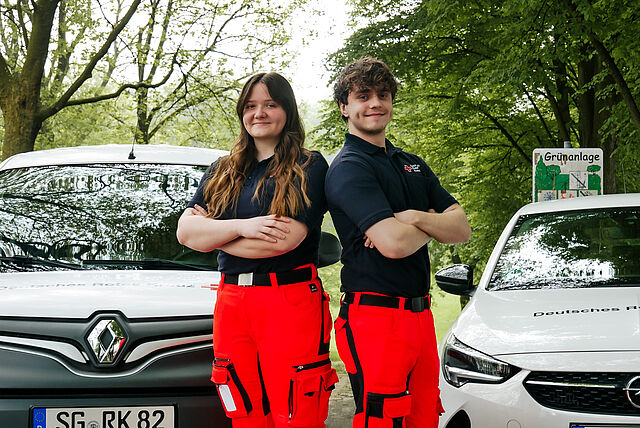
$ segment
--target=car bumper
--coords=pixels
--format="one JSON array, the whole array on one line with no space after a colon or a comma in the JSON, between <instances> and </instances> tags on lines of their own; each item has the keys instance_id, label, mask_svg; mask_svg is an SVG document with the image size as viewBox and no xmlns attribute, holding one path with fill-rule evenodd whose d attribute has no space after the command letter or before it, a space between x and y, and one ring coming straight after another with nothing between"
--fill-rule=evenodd
<instances>
[{"instance_id":1,"label":"car bumper","mask_svg":"<svg viewBox=\"0 0 640 428\"><path fill-rule=\"evenodd\" d=\"M459 388L454 387L445 381L441 373L440 380L441 398L446 412L440 417L439 428L461 428L469 426L473 428L568 428L575 424L579 426L590 424L600 424L607 427L640 427L640 416L623 416L573 412L558 410L545 407L534 400L524 388L523 381L530 372L523 370L502 384L480 384L468 383ZM470 421L470 425L461 421L466 421L465 414Z\"/></svg>"}]
</instances>

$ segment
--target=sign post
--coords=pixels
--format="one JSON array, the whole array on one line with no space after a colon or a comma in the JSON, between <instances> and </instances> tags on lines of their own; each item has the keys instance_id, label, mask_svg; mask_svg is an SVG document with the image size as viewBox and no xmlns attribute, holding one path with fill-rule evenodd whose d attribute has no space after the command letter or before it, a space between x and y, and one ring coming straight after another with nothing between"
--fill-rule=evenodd
<instances>
[{"instance_id":1,"label":"sign post","mask_svg":"<svg viewBox=\"0 0 640 428\"><path fill-rule=\"evenodd\" d=\"M563 149L534 149L533 154L533 201L535 202L603 194L603 158L602 149L596 148L565 148Z\"/></svg>"}]
</instances>

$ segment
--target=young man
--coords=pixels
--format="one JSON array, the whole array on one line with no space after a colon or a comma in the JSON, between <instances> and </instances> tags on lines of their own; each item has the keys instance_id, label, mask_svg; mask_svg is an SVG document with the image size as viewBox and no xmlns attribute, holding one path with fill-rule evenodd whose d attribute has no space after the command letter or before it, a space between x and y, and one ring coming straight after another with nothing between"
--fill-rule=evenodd
<instances>
[{"instance_id":1,"label":"young man","mask_svg":"<svg viewBox=\"0 0 640 428\"><path fill-rule=\"evenodd\" d=\"M346 66L334 85L334 97L349 128L344 145L328 170L325 188L330 213L343 247L341 280L344 296L335 326L337 347L350 378L356 404L353 428L436 427L442 409L439 398L437 348L429 297L430 267L426 243L432 238L445 243L466 242L471 233L465 213L457 202L440 184L436 176L421 158L393 146L385 137L385 130L392 117L392 102L397 90L395 78L384 63L368 56Z\"/></svg>"}]
</instances>

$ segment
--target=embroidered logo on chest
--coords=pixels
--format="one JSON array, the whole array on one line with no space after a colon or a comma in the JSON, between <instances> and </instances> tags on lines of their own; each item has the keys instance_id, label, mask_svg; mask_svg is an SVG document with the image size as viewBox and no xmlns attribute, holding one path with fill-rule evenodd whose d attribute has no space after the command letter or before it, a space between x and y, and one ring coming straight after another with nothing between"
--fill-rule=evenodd
<instances>
[{"instance_id":1,"label":"embroidered logo on chest","mask_svg":"<svg viewBox=\"0 0 640 428\"><path fill-rule=\"evenodd\" d=\"M421 172L419 164L407 165L405 163L404 167L405 171L410 172L408 173L414 172L418 173Z\"/></svg>"}]
</instances>

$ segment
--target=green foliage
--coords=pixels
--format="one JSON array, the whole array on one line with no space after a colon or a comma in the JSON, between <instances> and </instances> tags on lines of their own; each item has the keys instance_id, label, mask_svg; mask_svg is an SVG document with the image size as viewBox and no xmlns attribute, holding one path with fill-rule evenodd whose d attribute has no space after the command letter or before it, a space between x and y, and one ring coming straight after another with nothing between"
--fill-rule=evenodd
<instances>
[{"instance_id":1,"label":"green foliage","mask_svg":"<svg viewBox=\"0 0 640 428\"><path fill-rule=\"evenodd\" d=\"M474 233L469 244L454 246L431 244L432 263L435 268L459 258L481 270L503 227L519 207L531 200L532 150L539 147L562 147L563 140L572 139L579 146L589 138L589 147L603 147L606 159L612 151L619 165L623 165L627 191L638 190L640 137L630 118L630 111L618 95L619 88L611 79L592 44L593 37L602 41L613 56L633 94L640 95L640 58L637 34L640 30L639 10L636 2L618 0L549 2L541 0L476 1L436 0L415 1L389 0L380 4L355 0L357 20L368 22L348 39L345 45L329 57L329 68L335 77L346 63L366 55L374 56L386 62L398 77L402 86L394 103L394 119L386 134L395 144L424 157L445 186L461 203L469 217ZM315 141L322 139L325 148L335 147L342 125L335 106L327 104L323 120L313 134ZM622 167L616 170L619 183L622 177Z\"/></svg>"},{"instance_id":2,"label":"green foliage","mask_svg":"<svg viewBox=\"0 0 640 428\"><path fill-rule=\"evenodd\" d=\"M229 116L236 106L229 100L236 97L243 80L257 69L282 69L292 57L285 49L294 25L292 17L308 0L241 0L162 0L150 2L111 0L99 3L74 0L63 0L59 2L4 2L0 7L0 102L3 114L16 118L5 124L12 132L3 127L3 144L11 147L7 154L33 149L107 141L148 143L154 141L203 146L228 147L237 131L236 119Z\"/></svg>"}]
</instances>

